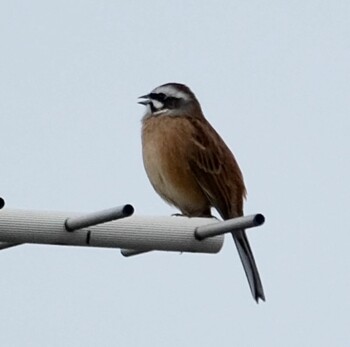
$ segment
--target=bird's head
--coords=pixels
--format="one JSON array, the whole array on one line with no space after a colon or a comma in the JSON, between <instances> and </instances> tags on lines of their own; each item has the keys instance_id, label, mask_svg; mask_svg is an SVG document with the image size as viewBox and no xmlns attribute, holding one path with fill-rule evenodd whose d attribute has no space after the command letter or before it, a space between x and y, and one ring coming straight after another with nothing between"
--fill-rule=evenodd
<instances>
[{"instance_id":1,"label":"bird's head","mask_svg":"<svg viewBox=\"0 0 350 347\"><path fill-rule=\"evenodd\" d=\"M139 97L140 101L138 103L147 106L145 117L156 116L180 116L184 115L191 116L198 116L202 114L199 103L194 94L186 85L178 83L167 83L154 89L148 94Z\"/></svg>"}]
</instances>

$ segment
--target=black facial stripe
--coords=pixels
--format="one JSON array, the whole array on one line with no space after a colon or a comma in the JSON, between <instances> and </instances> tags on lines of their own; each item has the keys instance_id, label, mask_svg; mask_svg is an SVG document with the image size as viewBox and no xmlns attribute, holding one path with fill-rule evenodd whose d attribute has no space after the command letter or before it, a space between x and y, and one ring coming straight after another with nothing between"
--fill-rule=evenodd
<instances>
[{"instance_id":1,"label":"black facial stripe","mask_svg":"<svg viewBox=\"0 0 350 347\"><path fill-rule=\"evenodd\" d=\"M163 93L151 93L150 96L151 99L156 100L162 102L166 99L166 95Z\"/></svg>"},{"instance_id":2,"label":"black facial stripe","mask_svg":"<svg viewBox=\"0 0 350 347\"><path fill-rule=\"evenodd\" d=\"M170 96L166 96L165 94L161 93L151 93L149 98L160 102L163 103L164 107L164 108L168 108L171 109L176 108L180 105L181 99L182 98L178 98Z\"/></svg>"},{"instance_id":3,"label":"black facial stripe","mask_svg":"<svg viewBox=\"0 0 350 347\"><path fill-rule=\"evenodd\" d=\"M153 104L154 103L150 102L149 105L152 113L156 112L157 110Z\"/></svg>"}]
</instances>

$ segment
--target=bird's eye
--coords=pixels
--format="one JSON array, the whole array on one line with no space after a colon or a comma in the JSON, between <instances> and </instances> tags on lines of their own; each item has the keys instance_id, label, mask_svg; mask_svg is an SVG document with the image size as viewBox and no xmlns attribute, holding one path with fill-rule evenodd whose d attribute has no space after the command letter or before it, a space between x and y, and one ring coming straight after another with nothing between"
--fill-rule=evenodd
<instances>
[{"instance_id":1,"label":"bird's eye","mask_svg":"<svg viewBox=\"0 0 350 347\"><path fill-rule=\"evenodd\" d=\"M158 94L159 100L160 101L164 101L166 99L166 95L164 93L160 93Z\"/></svg>"},{"instance_id":2,"label":"bird's eye","mask_svg":"<svg viewBox=\"0 0 350 347\"><path fill-rule=\"evenodd\" d=\"M179 99L174 97L168 97L166 100L166 105L169 109L173 109L178 107L179 101Z\"/></svg>"}]
</instances>

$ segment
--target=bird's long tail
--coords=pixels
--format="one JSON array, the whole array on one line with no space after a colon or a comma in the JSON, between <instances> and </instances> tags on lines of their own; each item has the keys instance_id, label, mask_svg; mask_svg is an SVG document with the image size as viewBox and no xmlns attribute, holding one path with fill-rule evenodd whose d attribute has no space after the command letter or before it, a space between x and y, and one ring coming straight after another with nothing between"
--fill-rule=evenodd
<instances>
[{"instance_id":1,"label":"bird's long tail","mask_svg":"<svg viewBox=\"0 0 350 347\"><path fill-rule=\"evenodd\" d=\"M249 284L252 294L257 303L258 303L259 298L265 302L265 297L264 292L259 274L250 245L244 230L242 230L239 232L232 233L236 246L244 268Z\"/></svg>"}]
</instances>

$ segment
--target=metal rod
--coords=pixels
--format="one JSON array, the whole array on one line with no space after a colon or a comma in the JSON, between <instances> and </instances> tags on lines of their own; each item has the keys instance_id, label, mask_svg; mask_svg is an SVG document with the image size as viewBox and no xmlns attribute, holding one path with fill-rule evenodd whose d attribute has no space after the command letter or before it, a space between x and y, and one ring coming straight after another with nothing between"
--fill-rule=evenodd
<instances>
[{"instance_id":1,"label":"metal rod","mask_svg":"<svg viewBox=\"0 0 350 347\"><path fill-rule=\"evenodd\" d=\"M133 214L134 210L133 206L129 204L121 206L100 211L91 213L84 215L75 217L67 218L65 222L65 226L66 230L72 232L72 231L81 229L104 223L123 218L131 216Z\"/></svg>"},{"instance_id":2,"label":"metal rod","mask_svg":"<svg viewBox=\"0 0 350 347\"><path fill-rule=\"evenodd\" d=\"M6 249L12 247L21 245L23 243L16 243L4 242L0 242L0 250Z\"/></svg>"},{"instance_id":3,"label":"metal rod","mask_svg":"<svg viewBox=\"0 0 350 347\"><path fill-rule=\"evenodd\" d=\"M21 245L21 243L16 243L4 242L0 242L0 250L6 249L9 248L16 246ZM0 198L0 209L2 209L5 205L5 201L1 196Z\"/></svg>"},{"instance_id":4,"label":"metal rod","mask_svg":"<svg viewBox=\"0 0 350 347\"><path fill-rule=\"evenodd\" d=\"M194 234L195 234L196 239L201 240L211 237L224 234L230 232L234 232L238 230L259 226L263 224L266 218L261 214L256 214L254 215L244 216L235 218L217 223L197 227Z\"/></svg>"},{"instance_id":5,"label":"metal rod","mask_svg":"<svg viewBox=\"0 0 350 347\"><path fill-rule=\"evenodd\" d=\"M1 196L0 198L0 209L2 209L5 205L5 201Z\"/></svg>"},{"instance_id":6,"label":"metal rod","mask_svg":"<svg viewBox=\"0 0 350 347\"><path fill-rule=\"evenodd\" d=\"M153 251L151 250L141 250L127 249L123 249L122 248L121 253L124 257L128 257L141 254Z\"/></svg>"}]
</instances>

